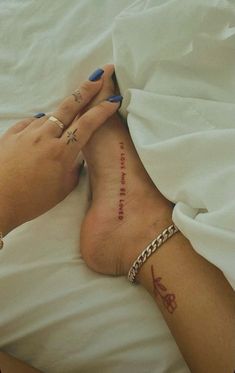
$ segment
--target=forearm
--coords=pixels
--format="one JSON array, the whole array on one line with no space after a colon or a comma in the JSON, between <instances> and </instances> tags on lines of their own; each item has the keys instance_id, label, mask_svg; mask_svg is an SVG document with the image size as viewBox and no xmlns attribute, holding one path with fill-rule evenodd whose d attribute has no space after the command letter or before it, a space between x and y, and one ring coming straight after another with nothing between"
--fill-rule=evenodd
<instances>
[{"instance_id":1,"label":"forearm","mask_svg":"<svg viewBox=\"0 0 235 373\"><path fill-rule=\"evenodd\" d=\"M3 373L39 373L42 372L38 370L29 366L9 355L2 352L0 352L0 372Z\"/></svg>"},{"instance_id":2,"label":"forearm","mask_svg":"<svg viewBox=\"0 0 235 373\"><path fill-rule=\"evenodd\" d=\"M189 241L181 233L177 233L164 244L154 253L143 266L139 274L138 279L143 286L149 291L156 301L189 367L193 373L233 373L235 366L235 294L220 270L215 267L194 251Z\"/></svg>"}]
</instances>

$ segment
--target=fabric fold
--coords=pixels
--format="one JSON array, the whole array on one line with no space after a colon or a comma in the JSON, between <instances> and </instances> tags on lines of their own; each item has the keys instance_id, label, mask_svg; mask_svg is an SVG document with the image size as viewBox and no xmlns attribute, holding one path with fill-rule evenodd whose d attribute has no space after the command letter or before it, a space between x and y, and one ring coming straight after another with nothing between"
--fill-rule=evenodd
<instances>
[{"instance_id":1,"label":"fabric fold","mask_svg":"<svg viewBox=\"0 0 235 373\"><path fill-rule=\"evenodd\" d=\"M126 16L124 12L116 18L113 33L114 52L117 75L124 98L122 112L127 119L131 134L140 157L150 176L163 195L176 204L173 217L175 222L192 244L195 250L221 269L234 288L235 286L235 273L234 269L235 257L235 205L234 201L235 179L235 123L235 6L231 1L221 0L208 0L204 1L184 0L157 1L151 0L146 2L136 1L133 5L133 15L130 7Z\"/></svg>"}]
</instances>

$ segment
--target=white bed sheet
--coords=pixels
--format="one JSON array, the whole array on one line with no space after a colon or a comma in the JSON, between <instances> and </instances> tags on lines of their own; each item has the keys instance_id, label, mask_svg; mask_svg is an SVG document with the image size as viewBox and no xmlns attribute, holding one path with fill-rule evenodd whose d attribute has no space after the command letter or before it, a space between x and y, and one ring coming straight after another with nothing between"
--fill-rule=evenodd
<instances>
[{"instance_id":1,"label":"white bed sheet","mask_svg":"<svg viewBox=\"0 0 235 373\"><path fill-rule=\"evenodd\" d=\"M176 203L173 216L173 220L186 237L190 240L195 250L222 270L230 283L235 289L235 145L235 0L150 0L146 2L137 1L128 13L124 12L122 17L118 17L114 30L114 50L118 51L116 56L117 74L122 91L126 92L126 101L123 106L123 114L128 113L128 122L134 143L145 166L160 191L170 200Z\"/></svg>"},{"instance_id":2,"label":"white bed sheet","mask_svg":"<svg viewBox=\"0 0 235 373\"><path fill-rule=\"evenodd\" d=\"M119 0L21 1L1 1L0 24L0 128L2 132L17 120L39 111L51 112L63 96L71 92L95 68L114 60L121 91L125 96L122 112L127 115L132 136L145 166L162 193L176 203L174 220L199 252L222 269L233 284L234 234L234 140L235 89L234 66L234 1L193 0L145 1ZM150 296L142 288L129 286L125 278L113 278L97 275L86 267L78 251L79 229L87 204L89 191L86 170L82 176L80 184L61 204L37 219L18 228L5 239L5 248L0 254L0 293L1 305L0 328L0 347L48 373L108 372L167 373L187 373L188 369L161 315Z\"/></svg>"}]
</instances>

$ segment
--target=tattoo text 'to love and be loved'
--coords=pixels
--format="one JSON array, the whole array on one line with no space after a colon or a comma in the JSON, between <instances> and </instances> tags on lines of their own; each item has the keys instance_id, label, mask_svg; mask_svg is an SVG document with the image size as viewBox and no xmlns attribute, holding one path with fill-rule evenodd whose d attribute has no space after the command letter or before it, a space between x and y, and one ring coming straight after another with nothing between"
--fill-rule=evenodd
<instances>
[{"instance_id":1,"label":"tattoo text 'to love and be loved'","mask_svg":"<svg viewBox=\"0 0 235 373\"><path fill-rule=\"evenodd\" d=\"M126 192L126 162L125 147L123 142L119 142L120 154L120 181L119 194L118 213L118 218L119 220L123 220L124 218L124 211Z\"/></svg>"}]
</instances>

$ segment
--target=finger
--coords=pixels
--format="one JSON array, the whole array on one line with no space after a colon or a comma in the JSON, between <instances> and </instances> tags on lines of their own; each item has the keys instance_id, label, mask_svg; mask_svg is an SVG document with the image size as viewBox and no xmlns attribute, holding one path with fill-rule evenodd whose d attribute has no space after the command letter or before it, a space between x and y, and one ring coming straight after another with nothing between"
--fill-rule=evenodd
<instances>
[{"instance_id":1,"label":"finger","mask_svg":"<svg viewBox=\"0 0 235 373\"><path fill-rule=\"evenodd\" d=\"M72 125L64 132L62 136L59 140L65 145L67 149L66 151L74 157L76 157L78 153L89 140L94 132L103 124L107 121L107 119L113 115L118 109L122 100L122 96L116 96L116 102L111 98L110 98L89 110L82 116L78 119L74 121Z\"/></svg>"},{"instance_id":2,"label":"finger","mask_svg":"<svg viewBox=\"0 0 235 373\"><path fill-rule=\"evenodd\" d=\"M103 101L112 94L114 95L115 94L113 82L111 78L111 77L114 72L114 65L112 64L107 64L103 66L104 72L103 79L103 83L102 88L92 101L87 105L86 110L86 111L92 107L93 107L100 103L99 102ZM120 93L116 93L117 95Z\"/></svg>"},{"instance_id":3,"label":"finger","mask_svg":"<svg viewBox=\"0 0 235 373\"><path fill-rule=\"evenodd\" d=\"M9 128L5 133L6 137L8 135L16 134L22 131L31 124L34 120L33 116L28 118L26 118L18 122Z\"/></svg>"},{"instance_id":4,"label":"finger","mask_svg":"<svg viewBox=\"0 0 235 373\"><path fill-rule=\"evenodd\" d=\"M79 113L92 99L100 90L102 87L102 77L104 70L98 68L89 78L89 79L81 84L80 88L76 90L69 96L63 100L56 110L52 115L52 116L56 118L67 128L71 124L74 119ZM43 134L55 137L60 137L62 132L59 126L54 123L48 119L41 128Z\"/></svg>"},{"instance_id":5,"label":"finger","mask_svg":"<svg viewBox=\"0 0 235 373\"><path fill-rule=\"evenodd\" d=\"M17 134L24 131L29 129L36 121L38 123L36 124L41 126L41 125L48 117L44 114L46 113L39 113L35 115L34 116L25 118L12 126L5 132L5 135L16 134ZM39 118L41 119L36 119Z\"/></svg>"},{"instance_id":6,"label":"finger","mask_svg":"<svg viewBox=\"0 0 235 373\"><path fill-rule=\"evenodd\" d=\"M33 130L37 128L41 127L42 124L48 119L48 115L44 113L38 113L33 116L34 119L30 124L27 129L27 130L30 129L28 130Z\"/></svg>"},{"instance_id":7,"label":"finger","mask_svg":"<svg viewBox=\"0 0 235 373\"><path fill-rule=\"evenodd\" d=\"M42 125L48 120L48 116L44 115L43 117L36 119L34 116L31 121L23 128L22 129L20 133L23 135L29 132L33 129L41 128Z\"/></svg>"}]
</instances>

